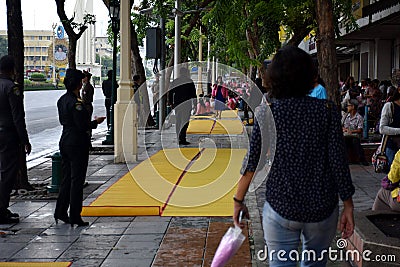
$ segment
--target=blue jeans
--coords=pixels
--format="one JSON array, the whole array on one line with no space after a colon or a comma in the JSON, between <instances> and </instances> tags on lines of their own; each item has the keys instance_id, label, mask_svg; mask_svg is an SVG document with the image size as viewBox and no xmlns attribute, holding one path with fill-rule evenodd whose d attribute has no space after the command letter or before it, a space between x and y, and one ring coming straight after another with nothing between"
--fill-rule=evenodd
<instances>
[{"instance_id":1,"label":"blue jeans","mask_svg":"<svg viewBox=\"0 0 400 267\"><path fill-rule=\"evenodd\" d=\"M321 253L325 257L320 258L321 252L329 248L336 233L339 211L338 206L328 218L320 222L314 223L304 223L288 220L282 217L272 209L268 202L265 202L263 213L263 222L264 236L268 250L268 255L270 267L278 267L297 266L297 262L301 261L301 267L307 267L311 266L315 267L326 266L328 253ZM303 251L297 252L299 250L300 236L302 240ZM315 252L315 256L307 257L309 251Z\"/></svg>"},{"instance_id":2,"label":"blue jeans","mask_svg":"<svg viewBox=\"0 0 400 267\"><path fill-rule=\"evenodd\" d=\"M388 147L386 147L385 153L388 159L388 163L389 169L392 164L394 160L395 156L395 155L397 152L397 151L392 149Z\"/></svg>"}]
</instances>

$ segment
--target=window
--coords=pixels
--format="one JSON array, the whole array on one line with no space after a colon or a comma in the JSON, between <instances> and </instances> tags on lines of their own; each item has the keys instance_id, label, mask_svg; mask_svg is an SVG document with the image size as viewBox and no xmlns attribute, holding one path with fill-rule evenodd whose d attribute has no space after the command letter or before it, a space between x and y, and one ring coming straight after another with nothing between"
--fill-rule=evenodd
<instances>
[{"instance_id":1,"label":"window","mask_svg":"<svg viewBox=\"0 0 400 267\"><path fill-rule=\"evenodd\" d=\"M36 47L36 52L40 52L40 47Z\"/></svg>"},{"instance_id":2,"label":"window","mask_svg":"<svg viewBox=\"0 0 400 267\"><path fill-rule=\"evenodd\" d=\"M34 47L30 47L29 50L29 52L34 52Z\"/></svg>"},{"instance_id":3,"label":"window","mask_svg":"<svg viewBox=\"0 0 400 267\"><path fill-rule=\"evenodd\" d=\"M46 61L47 59L47 57L46 56L42 56L42 61Z\"/></svg>"},{"instance_id":4,"label":"window","mask_svg":"<svg viewBox=\"0 0 400 267\"><path fill-rule=\"evenodd\" d=\"M47 40L50 40L52 38L49 36L47 36Z\"/></svg>"},{"instance_id":5,"label":"window","mask_svg":"<svg viewBox=\"0 0 400 267\"><path fill-rule=\"evenodd\" d=\"M31 40L35 40L35 37L33 36L31 36Z\"/></svg>"},{"instance_id":6,"label":"window","mask_svg":"<svg viewBox=\"0 0 400 267\"><path fill-rule=\"evenodd\" d=\"M47 48L46 47L42 47L42 53L46 53L47 52Z\"/></svg>"},{"instance_id":7,"label":"window","mask_svg":"<svg viewBox=\"0 0 400 267\"><path fill-rule=\"evenodd\" d=\"M43 36L39 36L39 40L43 40Z\"/></svg>"}]
</instances>

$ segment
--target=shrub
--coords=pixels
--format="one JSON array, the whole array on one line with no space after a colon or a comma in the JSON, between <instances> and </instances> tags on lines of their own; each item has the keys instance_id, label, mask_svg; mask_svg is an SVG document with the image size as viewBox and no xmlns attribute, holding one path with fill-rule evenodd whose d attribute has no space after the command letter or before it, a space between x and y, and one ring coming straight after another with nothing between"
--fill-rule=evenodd
<instances>
[{"instance_id":1,"label":"shrub","mask_svg":"<svg viewBox=\"0 0 400 267\"><path fill-rule=\"evenodd\" d=\"M38 73L33 73L30 78L30 80L35 81L46 81L46 76L44 74Z\"/></svg>"}]
</instances>

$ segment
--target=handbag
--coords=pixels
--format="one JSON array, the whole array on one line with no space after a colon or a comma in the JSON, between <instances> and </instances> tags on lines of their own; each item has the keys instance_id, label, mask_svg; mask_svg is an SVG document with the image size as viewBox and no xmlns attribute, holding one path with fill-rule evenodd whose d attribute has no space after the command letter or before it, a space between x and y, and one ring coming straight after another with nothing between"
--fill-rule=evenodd
<instances>
[{"instance_id":1,"label":"handbag","mask_svg":"<svg viewBox=\"0 0 400 267\"><path fill-rule=\"evenodd\" d=\"M381 181L381 185L383 189L392 191L398 187L399 187L399 182L394 183L389 180L388 175L386 175Z\"/></svg>"},{"instance_id":2,"label":"handbag","mask_svg":"<svg viewBox=\"0 0 400 267\"><path fill-rule=\"evenodd\" d=\"M382 138L381 144L377 149L373 155L372 158L372 163L374 167L375 172L378 173L388 173L389 169L388 158L385 153L387 141L388 139L388 135L384 135Z\"/></svg>"}]
</instances>

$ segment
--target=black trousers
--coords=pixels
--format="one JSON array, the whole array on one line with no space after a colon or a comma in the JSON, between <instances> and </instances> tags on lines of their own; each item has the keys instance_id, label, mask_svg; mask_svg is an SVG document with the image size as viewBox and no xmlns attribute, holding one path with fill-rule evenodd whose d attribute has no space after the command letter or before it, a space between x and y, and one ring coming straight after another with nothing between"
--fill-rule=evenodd
<instances>
[{"instance_id":1,"label":"black trousers","mask_svg":"<svg viewBox=\"0 0 400 267\"><path fill-rule=\"evenodd\" d=\"M109 128L111 121L110 114L111 116L110 112L111 104L111 99L107 98L105 100L106 113L107 123L107 128Z\"/></svg>"},{"instance_id":2,"label":"black trousers","mask_svg":"<svg viewBox=\"0 0 400 267\"><path fill-rule=\"evenodd\" d=\"M350 163L354 163L358 162L363 163L361 162L366 162L365 154L360 142L360 138L356 136L345 136L345 144L347 156Z\"/></svg>"},{"instance_id":3,"label":"black trousers","mask_svg":"<svg viewBox=\"0 0 400 267\"><path fill-rule=\"evenodd\" d=\"M15 182L16 182L18 170L18 159L19 147L18 143L14 142L1 142L0 145L0 216L6 215L4 213L9 206L10 199L10 195Z\"/></svg>"},{"instance_id":4,"label":"black trousers","mask_svg":"<svg viewBox=\"0 0 400 267\"><path fill-rule=\"evenodd\" d=\"M189 123L192 108L191 101L187 101L175 107L176 125L176 133L179 141L186 141L186 133Z\"/></svg>"},{"instance_id":5,"label":"black trousers","mask_svg":"<svg viewBox=\"0 0 400 267\"><path fill-rule=\"evenodd\" d=\"M68 207L70 208L69 213L71 221L80 221L81 216L83 197L83 187L86 175L88 165L89 153L89 147L82 148L82 147L60 145L60 151L62 158L63 179L61 183L55 211L55 215L59 217L67 216Z\"/></svg>"}]
</instances>

